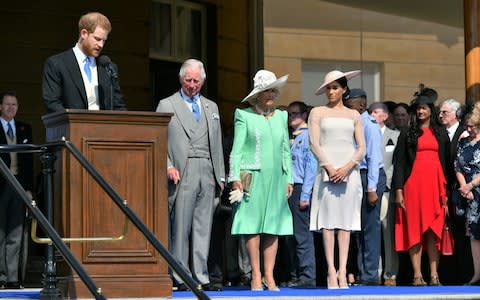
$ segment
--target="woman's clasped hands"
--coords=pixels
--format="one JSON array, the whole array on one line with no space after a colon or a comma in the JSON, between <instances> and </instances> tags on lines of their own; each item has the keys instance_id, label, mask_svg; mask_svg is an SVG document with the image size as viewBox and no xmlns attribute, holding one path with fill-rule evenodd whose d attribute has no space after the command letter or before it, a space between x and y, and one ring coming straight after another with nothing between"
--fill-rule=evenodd
<instances>
[{"instance_id":1,"label":"woman's clasped hands","mask_svg":"<svg viewBox=\"0 0 480 300\"><path fill-rule=\"evenodd\" d=\"M336 183L345 182L348 178L348 176L350 169L348 165L346 165L339 168L327 167L325 169L328 175L330 183L331 182Z\"/></svg>"},{"instance_id":2,"label":"woman's clasped hands","mask_svg":"<svg viewBox=\"0 0 480 300\"><path fill-rule=\"evenodd\" d=\"M474 198L473 191L472 193L473 186L471 183L461 185L458 189L460 195L468 200L473 200Z\"/></svg>"}]
</instances>

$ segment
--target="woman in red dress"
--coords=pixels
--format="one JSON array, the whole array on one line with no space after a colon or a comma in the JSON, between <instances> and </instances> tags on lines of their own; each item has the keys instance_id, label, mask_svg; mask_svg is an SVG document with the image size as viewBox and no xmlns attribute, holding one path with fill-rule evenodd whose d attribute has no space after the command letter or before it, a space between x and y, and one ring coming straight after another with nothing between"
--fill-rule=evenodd
<instances>
[{"instance_id":1,"label":"woman in red dress","mask_svg":"<svg viewBox=\"0 0 480 300\"><path fill-rule=\"evenodd\" d=\"M449 152L449 139L446 130L439 125L436 118L437 114L433 103L436 99L436 92L432 96L431 89L423 89L422 85L412 104L412 115L410 125L400 133L394 156L394 172L392 180L392 188L395 192L397 206L395 230L395 246L397 251L408 251L414 272L412 286L426 286L421 270L421 259L424 248L428 254L430 271L430 285L441 285L438 276L438 268L441 240L446 210L446 195L447 171Z\"/></svg>"}]
</instances>

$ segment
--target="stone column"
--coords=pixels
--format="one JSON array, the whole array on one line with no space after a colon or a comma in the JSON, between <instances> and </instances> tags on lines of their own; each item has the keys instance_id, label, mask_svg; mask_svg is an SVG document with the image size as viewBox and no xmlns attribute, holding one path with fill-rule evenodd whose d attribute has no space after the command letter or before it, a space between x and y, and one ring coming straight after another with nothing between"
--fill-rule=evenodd
<instances>
[{"instance_id":1,"label":"stone column","mask_svg":"<svg viewBox=\"0 0 480 300\"><path fill-rule=\"evenodd\" d=\"M464 0L464 25L465 47L466 96L465 100L467 105L472 105L480 99L480 37L479 33L480 23L480 0Z\"/></svg>"}]
</instances>

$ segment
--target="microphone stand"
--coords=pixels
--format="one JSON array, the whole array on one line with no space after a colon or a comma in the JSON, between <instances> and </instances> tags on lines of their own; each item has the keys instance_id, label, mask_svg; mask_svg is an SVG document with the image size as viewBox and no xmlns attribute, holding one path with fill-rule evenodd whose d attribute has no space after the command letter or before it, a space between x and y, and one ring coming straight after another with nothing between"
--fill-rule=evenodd
<instances>
[{"instance_id":1,"label":"microphone stand","mask_svg":"<svg viewBox=\"0 0 480 300\"><path fill-rule=\"evenodd\" d=\"M110 80L110 91L109 104L110 105L106 106L108 110L113 110L113 93L114 89L113 86L115 82L115 79L110 69L111 68L105 67L109 76Z\"/></svg>"},{"instance_id":2,"label":"microphone stand","mask_svg":"<svg viewBox=\"0 0 480 300\"><path fill-rule=\"evenodd\" d=\"M114 110L113 107L113 100L114 84L118 82L115 81L118 80L118 76L115 69L115 66L110 62L104 66L110 78L110 84L111 82L110 88L110 92L109 107L106 106L106 108L110 110Z\"/></svg>"},{"instance_id":3,"label":"microphone stand","mask_svg":"<svg viewBox=\"0 0 480 300\"><path fill-rule=\"evenodd\" d=\"M110 90L110 110L113 110L113 81L114 81L113 77L110 77L111 81Z\"/></svg>"}]
</instances>

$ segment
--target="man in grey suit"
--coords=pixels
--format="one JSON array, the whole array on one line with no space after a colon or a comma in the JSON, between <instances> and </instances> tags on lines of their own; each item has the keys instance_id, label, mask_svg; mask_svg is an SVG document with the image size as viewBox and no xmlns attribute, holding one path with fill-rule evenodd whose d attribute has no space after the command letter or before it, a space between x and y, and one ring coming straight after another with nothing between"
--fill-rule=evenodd
<instances>
[{"instance_id":1,"label":"man in grey suit","mask_svg":"<svg viewBox=\"0 0 480 300\"><path fill-rule=\"evenodd\" d=\"M201 61L193 59L187 59L183 64L179 73L181 89L171 96L160 101L156 111L174 113L168 128L168 155L167 170L169 197L170 231L170 250L179 263L183 265L204 290L219 290L214 286L210 284L207 264L214 207L214 199L219 196L224 187L225 175L220 118L217 104L199 94L206 78L204 67ZM182 279L175 272L173 276L179 291L187 289Z\"/></svg>"},{"instance_id":2,"label":"man in grey suit","mask_svg":"<svg viewBox=\"0 0 480 300\"><path fill-rule=\"evenodd\" d=\"M368 110L371 115L375 118L381 129L383 137L383 156L384 168L386 175L386 188L382 197L380 218L381 220L384 250L383 273L384 285L391 286L396 286L396 278L398 271L398 255L394 247L394 234L395 216L394 193L390 194L390 189L393 172L393 155L400 131L389 129L385 124L389 114L388 107L383 103L379 102L375 102L370 105Z\"/></svg>"},{"instance_id":3,"label":"man in grey suit","mask_svg":"<svg viewBox=\"0 0 480 300\"><path fill-rule=\"evenodd\" d=\"M48 112L55 112L70 108L96 110L100 109L117 110L127 110L120 88L116 66L105 56L99 57L111 30L111 24L107 17L97 12L93 12L82 15L78 23L79 29L78 43L72 48L48 58L44 67L42 81L42 96Z\"/></svg>"}]
</instances>

